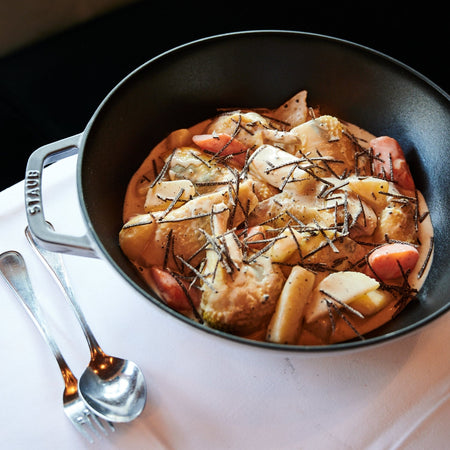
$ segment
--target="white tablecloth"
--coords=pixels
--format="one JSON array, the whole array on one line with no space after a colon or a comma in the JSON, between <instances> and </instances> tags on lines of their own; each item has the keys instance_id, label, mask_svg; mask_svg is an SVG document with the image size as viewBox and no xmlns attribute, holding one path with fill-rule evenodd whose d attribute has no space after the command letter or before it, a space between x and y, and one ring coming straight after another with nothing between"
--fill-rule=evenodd
<instances>
[{"instance_id":1,"label":"white tablecloth","mask_svg":"<svg viewBox=\"0 0 450 450\"><path fill-rule=\"evenodd\" d=\"M132 423L117 425L115 433L97 439L93 446L87 443L67 419L62 408L63 382L55 360L29 317L4 280L0 277L0 361L0 447L10 450L19 449L180 449L184 450L215 449L263 450L268 449L448 449L450 444L450 317L447 313L432 324L405 338L365 350L310 357L297 354L258 350L252 347L212 338L167 315L142 297L120 277L106 261L75 256L64 256L76 294L94 333L105 352L134 360L143 369L148 385L147 405L141 416ZM30 271L32 280L50 325L71 368L78 377L89 360L88 347L70 307L46 270L29 247L23 233L26 223L23 202L23 181L0 193L0 253L12 249L22 252ZM76 196L74 156L48 167L44 176L44 200L47 218L58 230L73 234L82 234L84 229Z\"/></svg>"}]
</instances>

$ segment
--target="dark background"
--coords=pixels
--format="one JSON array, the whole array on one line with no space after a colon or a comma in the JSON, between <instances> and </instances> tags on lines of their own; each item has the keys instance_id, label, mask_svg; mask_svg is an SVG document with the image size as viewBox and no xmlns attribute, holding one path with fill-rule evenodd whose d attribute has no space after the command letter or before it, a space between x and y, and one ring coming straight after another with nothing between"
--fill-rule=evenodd
<instances>
[{"instance_id":1,"label":"dark background","mask_svg":"<svg viewBox=\"0 0 450 450\"><path fill-rule=\"evenodd\" d=\"M263 29L296 30L327 35L355 42L389 55L421 73L445 91L449 93L448 30L444 12L430 3L417 8L412 6L395 8L376 3L373 7L348 7L342 2L333 8L322 2L303 2L299 7L290 7L288 3L270 3L267 8L256 2L208 4L206 8L183 3L180 7L170 3L165 6L146 1L137 1L21 49L0 59L0 124L1 150L0 191L23 179L27 159L32 151L40 146L83 131L90 117L108 92L129 72L156 55L173 47L199 38L235 31Z\"/></svg>"}]
</instances>

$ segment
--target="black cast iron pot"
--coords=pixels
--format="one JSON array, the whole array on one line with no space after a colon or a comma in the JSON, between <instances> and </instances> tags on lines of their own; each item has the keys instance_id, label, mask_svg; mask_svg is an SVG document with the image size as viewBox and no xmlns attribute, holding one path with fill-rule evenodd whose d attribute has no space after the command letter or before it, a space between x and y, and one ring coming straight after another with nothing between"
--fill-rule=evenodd
<instances>
[{"instance_id":1,"label":"black cast iron pot","mask_svg":"<svg viewBox=\"0 0 450 450\"><path fill-rule=\"evenodd\" d=\"M450 224L449 179L450 117L449 96L428 80L410 68L378 52L346 41L308 33L276 31L254 31L215 36L178 47L155 58L138 68L117 85L101 104L82 133L45 146L35 151L29 158L25 181L27 217L32 232L43 245L53 251L104 258L144 297L173 316L213 335L262 348L303 352L318 352L362 348L397 338L420 328L449 311L450 273L449 258L450 248L446 227ZM187 127L216 114L217 108L238 107L275 107L301 89L307 89L309 105L320 105L321 112L355 123L377 135L390 135L396 138L404 149L417 185L427 200L435 230L435 252L431 272L419 296L394 320L369 335L367 339L320 347L288 346L250 341L203 327L166 307L142 281L120 249L118 243L123 200L128 181L152 148L174 129ZM77 182L79 199L87 230L86 235L79 237L69 236L51 231L46 227L39 187L43 167L51 162L78 151Z\"/></svg>"}]
</instances>

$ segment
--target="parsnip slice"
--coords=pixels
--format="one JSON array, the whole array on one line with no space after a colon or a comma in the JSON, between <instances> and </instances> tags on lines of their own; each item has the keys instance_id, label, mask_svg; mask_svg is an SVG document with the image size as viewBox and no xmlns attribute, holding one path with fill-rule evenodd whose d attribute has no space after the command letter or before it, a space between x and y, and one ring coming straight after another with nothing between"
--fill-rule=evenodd
<instances>
[{"instance_id":1,"label":"parsnip slice","mask_svg":"<svg viewBox=\"0 0 450 450\"><path fill-rule=\"evenodd\" d=\"M370 316L378 312L386 306L393 298L392 294L384 290L376 289L365 294L357 298L350 303L351 307L355 309L365 316Z\"/></svg>"},{"instance_id":2,"label":"parsnip slice","mask_svg":"<svg viewBox=\"0 0 450 450\"><path fill-rule=\"evenodd\" d=\"M294 229L287 229L279 234L278 238L274 244L270 249L268 255L273 262L284 262L290 258L294 253L300 250L303 255L307 255L312 251L318 248L325 240L325 235L331 240L333 240L335 232L328 230L324 230L324 234L318 233L315 235L308 232L300 232Z\"/></svg>"},{"instance_id":3,"label":"parsnip slice","mask_svg":"<svg viewBox=\"0 0 450 450\"><path fill-rule=\"evenodd\" d=\"M305 322L312 323L322 316L328 313L327 301L333 303L336 307L340 308L342 303L349 304L354 300L370 292L375 290L379 287L379 283L374 279L360 272L346 271L333 273L324 278L314 290L312 294L311 299L305 310Z\"/></svg>"},{"instance_id":4,"label":"parsnip slice","mask_svg":"<svg viewBox=\"0 0 450 450\"><path fill-rule=\"evenodd\" d=\"M356 178L350 181L349 184L350 189L364 201L374 208L384 208L387 203L387 195L382 193L388 193L389 189L389 185L388 181L373 177L368 177L366 178L358 179Z\"/></svg>"},{"instance_id":5,"label":"parsnip slice","mask_svg":"<svg viewBox=\"0 0 450 450\"><path fill-rule=\"evenodd\" d=\"M297 242L301 241L302 238L300 233L294 229L289 229L283 231L278 237L274 244L270 249L268 254L270 259L274 262L283 262L287 260L297 249Z\"/></svg>"},{"instance_id":6,"label":"parsnip slice","mask_svg":"<svg viewBox=\"0 0 450 450\"><path fill-rule=\"evenodd\" d=\"M315 279L315 275L310 271L300 266L294 266L291 271L286 281L283 289L281 293L274 313L268 328L266 337L268 341L283 344L296 344L300 333L304 307L313 289Z\"/></svg>"}]
</instances>

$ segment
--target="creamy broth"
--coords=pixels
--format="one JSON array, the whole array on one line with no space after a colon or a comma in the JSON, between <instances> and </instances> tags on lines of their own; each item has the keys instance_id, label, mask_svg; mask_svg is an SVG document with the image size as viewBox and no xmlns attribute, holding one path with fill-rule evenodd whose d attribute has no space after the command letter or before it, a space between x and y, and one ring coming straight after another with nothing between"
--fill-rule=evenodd
<instances>
[{"instance_id":1,"label":"creamy broth","mask_svg":"<svg viewBox=\"0 0 450 450\"><path fill-rule=\"evenodd\" d=\"M209 119L181 132L175 132L158 144L148 155L131 179L127 191L123 208L123 220L125 224L135 217L144 213L146 198L148 187L155 178L164 162L174 149L180 146L190 146L188 137L201 134L210 126L214 119ZM296 343L300 345L320 345L345 341L365 334L379 327L390 320L399 312L398 299L394 297L382 310L362 319L351 314L351 327L346 319L337 315L334 319L333 328L330 332L330 320L328 316L324 316L312 325L303 325ZM408 275L408 281L410 289L420 290L430 269L433 252L433 230L425 199L419 191L413 192L405 191L405 195L414 195L418 201L417 216L421 219L416 222L418 226L417 233L419 256L417 263ZM342 122L348 132L358 140L358 144L369 149L369 143L375 136L355 125ZM146 267L143 263L130 257L131 261L150 287L158 292L157 288L151 275L150 267ZM266 340L267 322L262 329L247 333L238 333L251 339ZM305 204L309 201L314 202L317 194L301 197ZM182 313L194 320L198 320L199 316L188 310ZM325 277L327 273L317 273L315 286ZM357 179L357 175L351 175L345 178L346 181ZM403 280L396 280L393 284L401 284ZM143 247L149 244L142 242Z\"/></svg>"}]
</instances>

